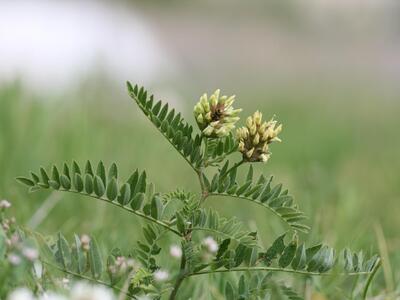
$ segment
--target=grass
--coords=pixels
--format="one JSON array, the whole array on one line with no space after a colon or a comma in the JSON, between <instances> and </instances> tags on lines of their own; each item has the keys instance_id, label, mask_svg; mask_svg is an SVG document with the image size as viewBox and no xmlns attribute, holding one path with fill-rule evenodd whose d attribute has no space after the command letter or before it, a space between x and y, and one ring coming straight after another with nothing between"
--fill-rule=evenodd
<instances>
[{"instance_id":1,"label":"grass","mask_svg":"<svg viewBox=\"0 0 400 300\"><path fill-rule=\"evenodd\" d=\"M283 143L272 145L272 160L266 165L257 165L256 170L274 174L279 181L283 181L309 216L314 229L309 242L325 237L325 241L339 248L349 246L354 249L367 249L384 252L384 268L373 287L375 292L386 289L389 293L398 288L395 284L400 275L396 270L400 262L400 240L398 236L400 203L399 166L400 141L398 137L400 103L378 97L380 91L362 91L336 90L328 95L324 90L311 92L298 89L294 86L289 89L269 89L267 95L265 88L239 90L238 104L244 108L244 115L259 109L267 116L275 115L284 124ZM61 230L69 238L74 233L92 233L108 248L117 245L124 249L131 247L140 236L142 221L109 205L70 195L60 195L60 201L53 199L54 195L40 192L30 195L14 181L15 177L53 162L58 164L74 159L79 161L103 159L106 163L116 162L125 176L134 168L147 169L149 178L161 192L180 186L190 189L197 189L196 176L147 121L127 96L115 98L112 93L89 88L72 100L66 95L53 100L49 95L31 96L18 83L0 88L0 197L13 201L13 211L21 223L26 224L44 202L54 201L55 206L36 228L45 234L53 234ZM278 233L284 229L279 222L271 222L272 215L237 200L212 198L207 204L216 207L224 213L247 221L249 228L260 231L262 242L266 244ZM191 119L191 107L198 98L193 92L187 90L185 99L193 99L184 104L186 119ZM326 291L334 291L336 286L325 284ZM171 177L165 170L175 170Z\"/></svg>"}]
</instances>

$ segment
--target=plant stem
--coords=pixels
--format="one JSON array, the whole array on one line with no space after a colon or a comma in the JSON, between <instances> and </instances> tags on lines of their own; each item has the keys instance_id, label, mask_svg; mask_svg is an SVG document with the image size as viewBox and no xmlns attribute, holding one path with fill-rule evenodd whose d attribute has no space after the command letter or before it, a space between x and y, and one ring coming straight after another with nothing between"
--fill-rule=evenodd
<instances>
[{"instance_id":1,"label":"plant stem","mask_svg":"<svg viewBox=\"0 0 400 300\"><path fill-rule=\"evenodd\" d=\"M373 278L375 275L377 271L381 265L381 261L379 258L375 265L367 280L367 282L364 288L363 294L363 298L361 299L367 299L367 296L368 290Z\"/></svg>"},{"instance_id":2,"label":"plant stem","mask_svg":"<svg viewBox=\"0 0 400 300\"><path fill-rule=\"evenodd\" d=\"M307 271L272 267L239 267L237 268L228 269L208 270L200 271L198 272L189 274L188 276L194 276L215 273L240 272L263 271L277 272L281 272L299 274L307 275L312 276L330 276L333 274L329 273L325 273L311 272ZM354 272L350 273L342 273L338 275L341 275L351 276L366 275L371 275L371 272Z\"/></svg>"},{"instance_id":3,"label":"plant stem","mask_svg":"<svg viewBox=\"0 0 400 300\"><path fill-rule=\"evenodd\" d=\"M176 299L177 293L182 283L186 277L186 270L185 272L186 264L186 257L184 252L181 259L180 271L172 291L170 295L169 300L173 300Z\"/></svg>"}]
</instances>

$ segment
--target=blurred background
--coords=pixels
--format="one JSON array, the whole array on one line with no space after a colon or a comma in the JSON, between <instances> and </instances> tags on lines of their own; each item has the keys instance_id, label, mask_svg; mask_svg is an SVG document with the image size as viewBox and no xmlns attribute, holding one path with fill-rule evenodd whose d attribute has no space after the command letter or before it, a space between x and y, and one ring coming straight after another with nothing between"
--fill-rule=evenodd
<instances>
[{"instance_id":1,"label":"blurred background","mask_svg":"<svg viewBox=\"0 0 400 300\"><path fill-rule=\"evenodd\" d=\"M243 118L259 108L267 118L274 116L284 124L283 143L272 145L272 159L265 165L257 165L257 171L275 175L278 181L284 182L309 216L313 230L309 239L311 243L321 239L333 246L380 252L386 261L373 288L390 294L399 289L400 243L400 138L400 1L386 0L231 1L74 1L20 1L0 0L0 197L13 202L13 210L19 222L47 234L62 232L71 237L73 233L94 233L105 246L131 247L140 236L141 220L104 204L70 195L38 193L31 195L13 179L32 169L75 159L82 163L87 159L116 162L126 176L135 168L145 169L160 191L169 191L181 186L188 190L197 189L195 174L156 131L127 96L125 80L144 85L153 93L182 111L187 120L192 123L192 108L201 94L220 88L225 95L237 94L237 106L244 108ZM271 214L233 199L213 199L208 204L231 216L236 216L261 233L266 245L285 229ZM328 285L323 292L327 294L336 287Z\"/></svg>"}]
</instances>

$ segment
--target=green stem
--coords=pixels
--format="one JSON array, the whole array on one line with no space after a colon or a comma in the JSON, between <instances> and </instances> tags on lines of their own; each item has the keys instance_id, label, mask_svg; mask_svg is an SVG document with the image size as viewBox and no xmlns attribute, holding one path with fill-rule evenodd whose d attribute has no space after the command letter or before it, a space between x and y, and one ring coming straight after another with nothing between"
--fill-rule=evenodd
<instances>
[{"instance_id":1,"label":"green stem","mask_svg":"<svg viewBox=\"0 0 400 300\"><path fill-rule=\"evenodd\" d=\"M310 272L306 271L289 269L284 268L268 267L243 267L241 268L226 269L212 270L206 270L193 273L192 273L187 276L194 276L215 273L240 272L259 271L281 272L298 274L314 276L329 276L333 274L327 273ZM351 273L343 273L339 275L342 275L351 276L372 274L370 273L372 272L355 272Z\"/></svg>"},{"instance_id":2,"label":"green stem","mask_svg":"<svg viewBox=\"0 0 400 300\"><path fill-rule=\"evenodd\" d=\"M139 211L133 210L133 209L110 200L92 195L84 194L76 191L68 190L59 190L57 191L64 192L68 192L77 194L90 197L93 198L98 199L105 202L123 209L127 211L143 218L165 228L179 236L181 236L181 233L173 228L168 224L166 223L153 218Z\"/></svg>"},{"instance_id":3,"label":"green stem","mask_svg":"<svg viewBox=\"0 0 400 300\"><path fill-rule=\"evenodd\" d=\"M64 273L71 275L80 279L81 279L93 282L97 284L103 285L115 290L121 293L123 293L127 296L132 299L136 299L137 298L127 293L121 289L110 284L106 282L89 277L82 274L75 273L75 272L64 269L58 266L43 260L41 260L42 263L58 270Z\"/></svg>"},{"instance_id":4,"label":"green stem","mask_svg":"<svg viewBox=\"0 0 400 300\"><path fill-rule=\"evenodd\" d=\"M371 284L372 280L374 277L377 271L381 265L381 259L378 259L374 267L367 280L366 284L364 288L363 294L363 298L364 300L368 298L367 297L368 290Z\"/></svg>"},{"instance_id":5,"label":"green stem","mask_svg":"<svg viewBox=\"0 0 400 300\"><path fill-rule=\"evenodd\" d=\"M180 272L178 276L172 291L170 295L169 300L173 300L176 299L177 294L180 287L182 283L187 276L186 271L186 256L184 252L181 259L180 270Z\"/></svg>"}]
</instances>

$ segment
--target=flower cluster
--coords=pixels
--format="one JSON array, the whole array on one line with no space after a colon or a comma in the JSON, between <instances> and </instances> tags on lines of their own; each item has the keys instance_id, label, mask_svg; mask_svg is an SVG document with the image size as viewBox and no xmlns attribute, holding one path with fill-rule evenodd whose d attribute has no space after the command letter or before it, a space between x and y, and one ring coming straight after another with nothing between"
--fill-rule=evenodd
<instances>
[{"instance_id":1,"label":"flower cluster","mask_svg":"<svg viewBox=\"0 0 400 300\"><path fill-rule=\"evenodd\" d=\"M252 116L248 117L245 127L239 128L237 131L237 138L239 142L239 150L243 155L244 161L251 162L267 162L270 156L269 144L275 141L282 141L278 138L278 134L282 131L282 126L281 124L277 126L277 121L273 119L267 122L262 122L262 115L258 110Z\"/></svg>"},{"instance_id":2,"label":"flower cluster","mask_svg":"<svg viewBox=\"0 0 400 300\"><path fill-rule=\"evenodd\" d=\"M220 90L216 90L208 99L207 93L200 97L200 101L194 106L194 113L196 121L203 134L208 137L217 138L226 136L235 126L235 124L239 119L238 115L242 110L233 108L232 105L235 100L235 96L220 96Z\"/></svg>"}]
</instances>

